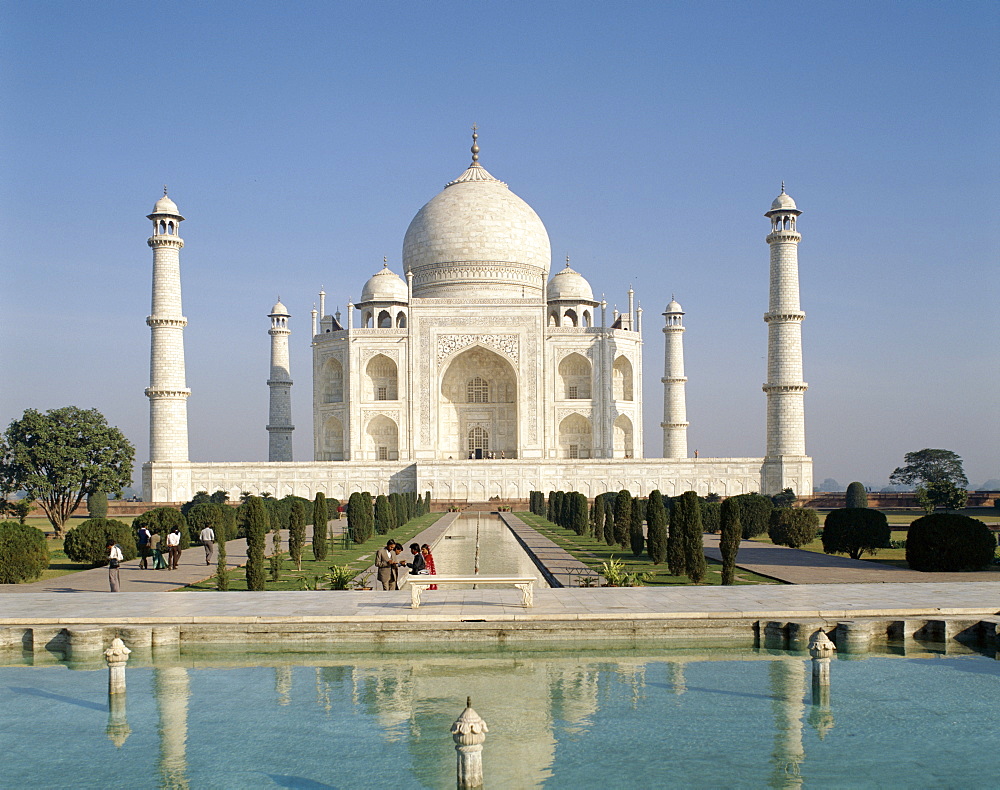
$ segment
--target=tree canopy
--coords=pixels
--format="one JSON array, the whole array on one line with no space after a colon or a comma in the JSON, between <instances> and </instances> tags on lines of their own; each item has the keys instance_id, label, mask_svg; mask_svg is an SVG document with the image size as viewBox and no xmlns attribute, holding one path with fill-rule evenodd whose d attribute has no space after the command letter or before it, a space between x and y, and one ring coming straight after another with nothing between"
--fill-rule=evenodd
<instances>
[{"instance_id":1,"label":"tree canopy","mask_svg":"<svg viewBox=\"0 0 1000 790\"><path fill-rule=\"evenodd\" d=\"M117 494L131 483L135 449L120 430L108 424L104 416L95 409L86 410L68 406L43 412L28 408L19 420L12 421L0 441L0 489L5 493L21 491L39 504L55 530L57 536L61 535L65 523L87 495L100 491Z\"/></svg>"},{"instance_id":2,"label":"tree canopy","mask_svg":"<svg viewBox=\"0 0 1000 790\"><path fill-rule=\"evenodd\" d=\"M968 480L964 472L961 457L949 450L925 448L919 451L906 453L904 457L904 465L895 469L890 476L890 482L894 484L911 484L949 482L960 488L968 488Z\"/></svg>"}]
</instances>

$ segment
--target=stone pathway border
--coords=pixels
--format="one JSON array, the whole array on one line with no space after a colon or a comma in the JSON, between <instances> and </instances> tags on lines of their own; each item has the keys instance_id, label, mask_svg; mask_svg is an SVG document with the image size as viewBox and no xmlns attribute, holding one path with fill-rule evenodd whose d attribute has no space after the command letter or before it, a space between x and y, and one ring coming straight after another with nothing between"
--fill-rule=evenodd
<instances>
[{"instance_id":1,"label":"stone pathway border","mask_svg":"<svg viewBox=\"0 0 1000 790\"><path fill-rule=\"evenodd\" d=\"M927 573L876 563L753 541L742 541L736 560L737 566L755 573L792 584L922 583L957 582L994 582L1000 584L1000 567L994 571L951 573ZM706 555L721 562L722 556L719 550L719 535L706 534L703 539Z\"/></svg>"},{"instance_id":2,"label":"stone pathway border","mask_svg":"<svg viewBox=\"0 0 1000 790\"><path fill-rule=\"evenodd\" d=\"M592 569L548 538L524 522L512 512L505 511L497 513L532 559L551 587L578 587L581 578L594 578L599 585L601 577Z\"/></svg>"}]
</instances>

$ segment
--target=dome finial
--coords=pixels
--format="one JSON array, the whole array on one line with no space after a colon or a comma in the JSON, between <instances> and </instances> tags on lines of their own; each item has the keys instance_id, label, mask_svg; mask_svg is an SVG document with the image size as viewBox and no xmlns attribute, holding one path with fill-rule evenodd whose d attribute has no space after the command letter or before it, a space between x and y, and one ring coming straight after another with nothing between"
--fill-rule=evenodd
<instances>
[{"instance_id":1,"label":"dome finial","mask_svg":"<svg viewBox=\"0 0 1000 790\"><path fill-rule=\"evenodd\" d=\"M167 197L168 195L168 190L167 185L164 184L163 187L163 193L164 197Z\"/></svg>"},{"instance_id":2,"label":"dome finial","mask_svg":"<svg viewBox=\"0 0 1000 790\"><path fill-rule=\"evenodd\" d=\"M479 148L477 142L478 136L477 132L478 128L478 124L474 122L471 128L473 133L472 135L473 143L471 148L473 165L477 164L479 157Z\"/></svg>"},{"instance_id":3,"label":"dome finial","mask_svg":"<svg viewBox=\"0 0 1000 790\"><path fill-rule=\"evenodd\" d=\"M570 257L568 253L565 258L566 266L566 268L570 268Z\"/></svg>"},{"instance_id":4,"label":"dome finial","mask_svg":"<svg viewBox=\"0 0 1000 790\"><path fill-rule=\"evenodd\" d=\"M785 194L785 183L782 179L781 184L781 194Z\"/></svg>"},{"instance_id":5,"label":"dome finial","mask_svg":"<svg viewBox=\"0 0 1000 790\"><path fill-rule=\"evenodd\" d=\"M383 256L383 267L386 268L387 268L387 256Z\"/></svg>"}]
</instances>

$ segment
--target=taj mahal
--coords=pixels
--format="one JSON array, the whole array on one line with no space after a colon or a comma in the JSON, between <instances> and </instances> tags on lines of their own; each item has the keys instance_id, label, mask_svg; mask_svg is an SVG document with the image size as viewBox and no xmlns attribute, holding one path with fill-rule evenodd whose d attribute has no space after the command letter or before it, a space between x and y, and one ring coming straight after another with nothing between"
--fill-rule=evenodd
<instances>
[{"instance_id":1,"label":"taj mahal","mask_svg":"<svg viewBox=\"0 0 1000 790\"><path fill-rule=\"evenodd\" d=\"M151 213L153 262L150 387L150 458L142 468L145 501L184 502L198 491L224 490L234 499L244 492L313 497L319 491L342 500L352 492L430 491L435 500L526 499L530 490L576 490L590 496L623 488L643 497L655 488L670 496L690 490L730 495L755 491L771 494L788 487L799 493L812 492L812 459L806 455L798 268L797 206L783 188L769 210L770 281L766 394L766 454L753 458L691 458L688 452L683 343L684 309L672 296L664 311L662 458L643 458L643 312L630 288L623 313L595 299L590 283L566 261L550 278L551 254L547 229L531 207L483 167L474 129L471 164L417 212L403 236L402 277L386 264L363 285L360 300L330 316L323 290L311 315L313 460L293 461L292 377L289 362L291 315L279 299L270 312L268 461L200 462L188 458L187 407L180 268L182 214L165 192Z\"/></svg>"}]
</instances>

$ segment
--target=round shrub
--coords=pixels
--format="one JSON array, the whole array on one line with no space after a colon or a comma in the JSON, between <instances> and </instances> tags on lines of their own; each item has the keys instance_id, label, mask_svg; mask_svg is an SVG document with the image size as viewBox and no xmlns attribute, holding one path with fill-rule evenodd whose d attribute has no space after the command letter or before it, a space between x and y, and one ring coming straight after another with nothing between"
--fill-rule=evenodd
<instances>
[{"instance_id":1,"label":"round shrub","mask_svg":"<svg viewBox=\"0 0 1000 790\"><path fill-rule=\"evenodd\" d=\"M815 510L804 508L779 508L772 511L769 518L768 535L773 543L794 548L798 548L811 542L816 536L819 523L818 515Z\"/></svg>"},{"instance_id":2,"label":"round shrub","mask_svg":"<svg viewBox=\"0 0 1000 790\"><path fill-rule=\"evenodd\" d=\"M846 508L867 508L868 506L866 489L862 483L858 482L851 482L847 488L845 495L845 500Z\"/></svg>"},{"instance_id":3,"label":"round shrub","mask_svg":"<svg viewBox=\"0 0 1000 790\"><path fill-rule=\"evenodd\" d=\"M107 559L107 550L106 543L108 539L114 540L121 550L125 561L133 559L138 555L133 530L121 521L110 519L90 518L67 532L64 542L64 551L69 559L76 562L86 562L96 566L104 564Z\"/></svg>"},{"instance_id":4,"label":"round shrub","mask_svg":"<svg viewBox=\"0 0 1000 790\"><path fill-rule=\"evenodd\" d=\"M749 493L729 497L735 501L743 531L742 539L751 539L767 532L769 524L769 517L774 505L770 498L757 493Z\"/></svg>"},{"instance_id":5,"label":"round shrub","mask_svg":"<svg viewBox=\"0 0 1000 790\"><path fill-rule=\"evenodd\" d=\"M877 510L860 507L849 507L830 511L825 518L822 539L824 552L828 554L846 554L855 559L859 559L866 553L874 556L879 548L890 548L891 531L884 513Z\"/></svg>"},{"instance_id":6,"label":"round shrub","mask_svg":"<svg viewBox=\"0 0 1000 790\"><path fill-rule=\"evenodd\" d=\"M36 528L18 523L0 524L0 584L11 584L35 581L49 565L49 554L44 533Z\"/></svg>"},{"instance_id":7,"label":"round shrub","mask_svg":"<svg viewBox=\"0 0 1000 790\"><path fill-rule=\"evenodd\" d=\"M175 526L179 528L181 536L179 545L182 550L189 548L191 543L186 520L183 514L177 509L166 507L162 507L147 511L134 519L132 525L133 531L137 532L140 527L144 526L152 533L158 533L161 538L161 548L166 549L166 536Z\"/></svg>"},{"instance_id":8,"label":"round shrub","mask_svg":"<svg viewBox=\"0 0 1000 790\"><path fill-rule=\"evenodd\" d=\"M911 569L921 571L972 571L984 569L992 562L997 544L996 537L983 522L964 515L944 513L929 515L919 518L910 525L906 541L906 560Z\"/></svg>"}]
</instances>

